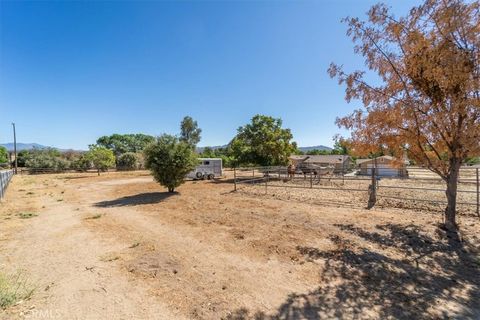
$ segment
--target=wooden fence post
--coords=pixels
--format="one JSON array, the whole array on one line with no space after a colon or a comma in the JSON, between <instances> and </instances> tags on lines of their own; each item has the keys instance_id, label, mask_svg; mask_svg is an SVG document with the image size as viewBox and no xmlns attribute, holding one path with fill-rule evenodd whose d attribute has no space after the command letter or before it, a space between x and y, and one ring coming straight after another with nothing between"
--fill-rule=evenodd
<instances>
[{"instance_id":1,"label":"wooden fence post","mask_svg":"<svg viewBox=\"0 0 480 320\"><path fill-rule=\"evenodd\" d=\"M480 183L479 172L479 168L476 168L476 186L477 196L476 212L479 217L480 215L480 189Z\"/></svg>"},{"instance_id":2,"label":"wooden fence post","mask_svg":"<svg viewBox=\"0 0 480 320\"><path fill-rule=\"evenodd\" d=\"M237 182L236 171L236 167L234 167L234 191L237 191Z\"/></svg>"},{"instance_id":3,"label":"wooden fence post","mask_svg":"<svg viewBox=\"0 0 480 320\"><path fill-rule=\"evenodd\" d=\"M267 176L265 178L265 194L269 193L267 191L268 184L268 181L269 177L267 172Z\"/></svg>"}]
</instances>

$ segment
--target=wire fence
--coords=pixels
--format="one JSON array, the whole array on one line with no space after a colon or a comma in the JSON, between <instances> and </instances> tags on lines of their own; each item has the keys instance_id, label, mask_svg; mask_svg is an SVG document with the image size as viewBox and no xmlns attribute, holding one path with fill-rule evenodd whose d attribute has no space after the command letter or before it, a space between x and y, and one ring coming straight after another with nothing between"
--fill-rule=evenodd
<instances>
[{"instance_id":1,"label":"wire fence","mask_svg":"<svg viewBox=\"0 0 480 320\"><path fill-rule=\"evenodd\" d=\"M18 173L22 175L29 175L48 174L52 174L73 173L97 173L97 170L95 169L81 170L57 168L18 168ZM125 171L127 170L109 169L107 170L101 170L101 172L104 172Z\"/></svg>"},{"instance_id":2,"label":"wire fence","mask_svg":"<svg viewBox=\"0 0 480 320\"><path fill-rule=\"evenodd\" d=\"M251 192L269 194L282 199L305 201L355 207L365 206L370 200L371 187L373 184L376 200L376 205L381 206L436 211L443 211L447 202L446 195L446 183L434 173L424 168L412 167L407 168L409 174L404 177L383 177L375 174L371 176L363 176L353 172L342 174L301 173L288 173L287 167L257 167L253 168L234 168L233 173L234 190L242 190L246 192ZM462 167L458 181L457 200L457 208L461 214L477 214L480 218L480 187L479 168Z\"/></svg>"},{"instance_id":3,"label":"wire fence","mask_svg":"<svg viewBox=\"0 0 480 320\"><path fill-rule=\"evenodd\" d=\"M4 198L6 191L7 188L13 176L14 172L13 170L1 170L0 173L0 200Z\"/></svg>"}]
</instances>

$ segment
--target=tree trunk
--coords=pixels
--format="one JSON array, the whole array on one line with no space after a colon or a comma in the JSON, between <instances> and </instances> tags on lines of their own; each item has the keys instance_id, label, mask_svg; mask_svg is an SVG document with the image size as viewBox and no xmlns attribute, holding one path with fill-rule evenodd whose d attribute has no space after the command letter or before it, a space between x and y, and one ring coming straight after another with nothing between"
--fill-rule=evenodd
<instances>
[{"instance_id":1,"label":"tree trunk","mask_svg":"<svg viewBox=\"0 0 480 320\"><path fill-rule=\"evenodd\" d=\"M447 202L447 206L445 210L444 222L446 229L451 230L457 230L456 217L456 211L457 189L461 161L457 159L450 159L450 170L449 174L446 178L447 187L446 192Z\"/></svg>"},{"instance_id":2,"label":"tree trunk","mask_svg":"<svg viewBox=\"0 0 480 320\"><path fill-rule=\"evenodd\" d=\"M100 176L100 169L97 169L98 176Z\"/></svg>"},{"instance_id":3,"label":"tree trunk","mask_svg":"<svg viewBox=\"0 0 480 320\"><path fill-rule=\"evenodd\" d=\"M169 193L173 193L174 192L174 188L172 187L168 187L168 191Z\"/></svg>"}]
</instances>

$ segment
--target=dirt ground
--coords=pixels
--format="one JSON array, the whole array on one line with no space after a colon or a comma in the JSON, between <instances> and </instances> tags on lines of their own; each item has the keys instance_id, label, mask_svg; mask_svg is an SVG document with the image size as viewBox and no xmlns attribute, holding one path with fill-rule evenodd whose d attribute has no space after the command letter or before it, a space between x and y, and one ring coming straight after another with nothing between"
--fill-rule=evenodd
<instances>
[{"instance_id":1,"label":"dirt ground","mask_svg":"<svg viewBox=\"0 0 480 320\"><path fill-rule=\"evenodd\" d=\"M429 210L416 210L382 207L366 210L359 202L345 203L303 201L278 190L269 193L233 192L230 180L187 182L170 195L145 172L124 173L44 175L15 176L0 207L0 270L5 273L23 272L35 290L31 298L0 311L0 319L333 319L445 319L449 318L480 319L480 219L470 215L459 217L461 232L459 239L437 227L442 217Z\"/></svg>"}]
</instances>

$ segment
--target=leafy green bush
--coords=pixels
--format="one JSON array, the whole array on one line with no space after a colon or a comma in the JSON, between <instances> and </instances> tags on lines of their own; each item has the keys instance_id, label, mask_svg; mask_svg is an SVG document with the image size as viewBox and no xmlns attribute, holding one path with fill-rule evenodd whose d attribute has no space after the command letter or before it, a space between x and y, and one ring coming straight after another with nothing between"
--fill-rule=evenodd
<instances>
[{"instance_id":1,"label":"leafy green bush","mask_svg":"<svg viewBox=\"0 0 480 320\"><path fill-rule=\"evenodd\" d=\"M17 153L17 162L19 167L26 167L26 162L30 154L29 150L22 150ZM14 165L14 163L11 164Z\"/></svg>"},{"instance_id":2,"label":"leafy green bush","mask_svg":"<svg viewBox=\"0 0 480 320\"><path fill-rule=\"evenodd\" d=\"M472 158L467 158L466 163L468 165L475 165L480 164L480 157L470 157Z\"/></svg>"},{"instance_id":3,"label":"leafy green bush","mask_svg":"<svg viewBox=\"0 0 480 320\"><path fill-rule=\"evenodd\" d=\"M179 141L176 137L166 134L157 138L155 142L147 146L144 151L146 167L151 171L156 181L168 188L168 192L174 192L174 189L183 183L186 175L196 167L197 161L197 157L189 143Z\"/></svg>"},{"instance_id":4,"label":"leafy green bush","mask_svg":"<svg viewBox=\"0 0 480 320\"><path fill-rule=\"evenodd\" d=\"M90 149L86 155L86 157L93 165L93 167L97 169L99 176L101 171L105 171L111 168L115 165L115 157L113 151L104 147L95 145L90 145Z\"/></svg>"},{"instance_id":5,"label":"leafy green bush","mask_svg":"<svg viewBox=\"0 0 480 320\"><path fill-rule=\"evenodd\" d=\"M82 154L77 158L72 160L70 164L70 168L74 170L81 171L87 171L87 170L92 168L92 163L87 154Z\"/></svg>"},{"instance_id":6,"label":"leafy green bush","mask_svg":"<svg viewBox=\"0 0 480 320\"><path fill-rule=\"evenodd\" d=\"M226 168L234 167L236 163L235 160L234 156L231 155L231 150L228 148L216 148L214 149L210 147L205 147L201 153L199 155L200 158L221 158L222 160L223 167L228 167Z\"/></svg>"},{"instance_id":7,"label":"leafy green bush","mask_svg":"<svg viewBox=\"0 0 480 320\"><path fill-rule=\"evenodd\" d=\"M0 146L0 164L7 163L8 161L8 152L6 148L2 146Z\"/></svg>"},{"instance_id":8,"label":"leafy green bush","mask_svg":"<svg viewBox=\"0 0 480 320\"><path fill-rule=\"evenodd\" d=\"M136 170L139 166L139 158L137 154L132 152L128 152L121 155L117 158L117 170Z\"/></svg>"},{"instance_id":9,"label":"leafy green bush","mask_svg":"<svg viewBox=\"0 0 480 320\"><path fill-rule=\"evenodd\" d=\"M28 151L28 152L23 154L25 160L24 163L26 167L31 168L37 169L42 168L51 169L60 171L69 168L69 163L67 160L63 159L61 154L58 150L51 148L40 150L36 149Z\"/></svg>"}]
</instances>

